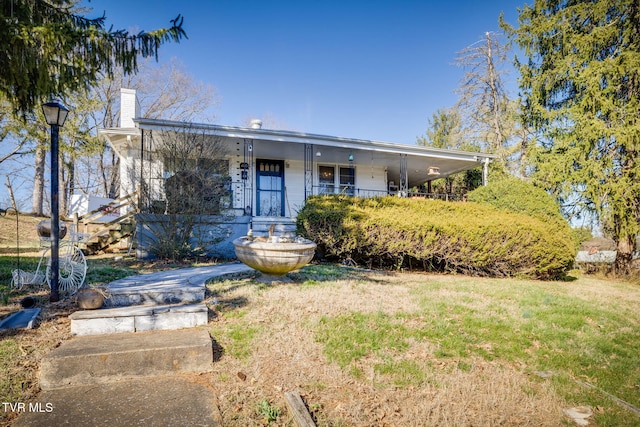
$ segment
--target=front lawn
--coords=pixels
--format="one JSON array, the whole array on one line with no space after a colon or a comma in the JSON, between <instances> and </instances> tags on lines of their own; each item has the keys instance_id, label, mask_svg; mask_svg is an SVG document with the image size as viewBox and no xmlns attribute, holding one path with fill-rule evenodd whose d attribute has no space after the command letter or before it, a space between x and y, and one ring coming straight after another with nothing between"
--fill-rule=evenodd
<instances>
[{"instance_id":1,"label":"front lawn","mask_svg":"<svg viewBox=\"0 0 640 427\"><path fill-rule=\"evenodd\" d=\"M249 278L212 282L208 286L217 316L210 328L222 352L213 382L225 397L221 403L224 419L231 425L247 425L258 422L253 407L265 399L275 407L285 408L282 391L299 390L320 425L565 425L572 424L562 410L583 406L591 407L591 425L640 425L640 415L615 401L609 395L640 408L640 311L640 287L626 282L583 276L568 282L478 278L463 276L376 272L318 265L306 267L297 276L301 283L270 286L257 285ZM236 371L251 378L239 384Z\"/></svg>"},{"instance_id":2,"label":"front lawn","mask_svg":"<svg viewBox=\"0 0 640 427\"><path fill-rule=\"evenodd\" d=\"M214 340L215 360L213 373L201 375L215 390L225 426L261 425L267 419L280 425L292 425L283 396L288 390L300 393L318 426L375 425L431 425L454 426L489 425L574 425L563 411L580 406L590 407L592 426L640 426L640 416L632 409L640 407L640 311L640 285L627 282L582 275L571 281L541 281L362 270L326 264L308 266L293 275L294 283L266 285L254 281L255 275L241 275L208 282L206 301L211 311L209 329ZM68 314L77 309L71 300L48 304L45 291L39 298L43 311L34 330L0 331L0 400L24 402L38 399L37 371L42 357L65 340L70 339ZM139 271L149 271L149 267L136 261L90 260L91 282L105 282ZM24 294L10 293L10 305L0 305L6 314ZM1 258L0 267L9 268L15 260ZM151 265L151 269L181 267L177 265ZM0 413L3 423L10 421L7 414Z\"/></svg>"}]
</instances>

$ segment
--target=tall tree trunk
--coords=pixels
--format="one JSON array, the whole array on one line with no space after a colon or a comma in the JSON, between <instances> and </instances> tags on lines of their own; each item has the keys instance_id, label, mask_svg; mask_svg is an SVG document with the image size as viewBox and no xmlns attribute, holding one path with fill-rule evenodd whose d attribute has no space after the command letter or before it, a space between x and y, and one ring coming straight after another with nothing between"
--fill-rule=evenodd
<instances>
[{"instance_id":1,"label":"tall tree trunk","mask_svg":"<svg viewBox=\"0 0 640 427\"><path fill-rule=\"evenodd\" d=\"M12 206L17 216L18 212L18 208L14 195L11 181L10 180L8 175L5 175L6 181L5 185L8 189Z\"/></svg>"},{"instance_id":2,"label":"tall tree trunk","mask_svg":"<svg viewBox=\"0 0 640 427\"><path fill-rule=\"evenodd\" d=\"M43 210L44 194L44 177L46 157L46 151L42 144L39 144L36 149L35 158L34 186L32 196L32 214L40 216L44 214Z\"/></svg>"},{"instance_id":3,"label":"tall tree trunk","mask_svg":"<svg viewBox=\"0 0 640 427\"><path fill-rule=\"evenodd\" d=\"M119 194L120 190L120 158L116 153L112 151L112 166L110 176L108 197L115 199L120 196L124 196L124 194Z\"/></svg>"},{"instance_id":4,"label":"tall tree trunk","mask_svg":"<svg viewBox=\"0 0 640 427\"><path fill-rule=\"evenodd\" d=\"M66 205L65 208L65 214L68 213L69 205L71 197L74 195L75 191L76 172L75 167L75 161L71 161L69 164L69 179Z\"/></svg>"},{"instance_id":5,"label":"tall tree trunk","mask_svg":"<svg viewBox=\"0 0 640 427\"><path fill-rule=\"evenodd\" d=\"M519 170L518 168L520 174L523 178L527 176L527 170L526 172L527 165L528 143L529 145L528 135L524 123L522 125L522 130L521 141L520 145L521 155L519 165Z\"/></svg>"},{"instance_id":6,"label":"tall tree trunk","mask_svg":"<svg viewBox=\"0 0 640 427\"><path fill-rule=\"evenodd\" d=\"M102 188L103 196L108 197L109 192L108 185L107 173L105 165L105 159L104 157L106 152L104 148L100 153L98 163L99 173L100 185Z\"/></svg>"},{"instance_id":7,"label":"tall tree trunk","mask_svg":"<svg viewBox=\"0 0 640 427\"><path fill-rule=\"evenodd\" d=\"M621 237L617 242L617 254L615 263L615 267L616 273L623 275L627 275L630 271L631 263L633 254L634 246L634 240L632 236L627 236L625 237Z\"/></svg>"},{"instance_id":8,"label":"tall tree trunk","mask_svg":"<svg viewBox=\"0 0 640 427\"><path fill-rule=\"evenodd\" d=\"M114 150L103 150L99 158L99 164L101 184L105 197L115 199L119 197L119 187L120 181L119 177L120 163L120 159ZM109 159L110 163L109 164L106 157L110 154Z\"/></svg>"},{"instance_id":9,"label":"tall tree trunk","mask_svg":"<svg viewBox=\"0 0 640 427\"><path fill-rule=\"evenodd\" d=\"M489 31L486 33L487 47L487 67L488 79L487 83L490 87L490 91L489 95L491 100L490 104L491 108L493 129L495 133L495 144L493 148L495 151L501 153L501 159L505 164L504 152L503 148L504 140L501 121L502 120L501 101L501 97L497 85L498 77L495 68L492 46L492 42Z\"/></svg>"}]
</instances>

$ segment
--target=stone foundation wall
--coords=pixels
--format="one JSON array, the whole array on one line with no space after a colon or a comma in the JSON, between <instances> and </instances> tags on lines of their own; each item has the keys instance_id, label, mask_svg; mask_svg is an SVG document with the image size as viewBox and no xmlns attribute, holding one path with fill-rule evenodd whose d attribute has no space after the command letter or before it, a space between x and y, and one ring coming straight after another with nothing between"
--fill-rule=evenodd
<instances>
[{"instance_id":1,"label":"stone foundation wall","mask_svg":"<svg viewBox=\"0 0 640 427\"><path fill-rule=\"evenodd\" d=\"M196 218L189 242L194 248L199 247L203 248L208 256L224 259L235 259L235 251L232 241L237 238L246 235L251 217L247 216L211 216L203 215ZM161 238L167 238L168 230L181 227L180 220L182 216L173 216L154 214L136 214L135 218L136 222L136 256L140 259L154 259L152 252L153 245Z\"/></svg>"}]
</instances>

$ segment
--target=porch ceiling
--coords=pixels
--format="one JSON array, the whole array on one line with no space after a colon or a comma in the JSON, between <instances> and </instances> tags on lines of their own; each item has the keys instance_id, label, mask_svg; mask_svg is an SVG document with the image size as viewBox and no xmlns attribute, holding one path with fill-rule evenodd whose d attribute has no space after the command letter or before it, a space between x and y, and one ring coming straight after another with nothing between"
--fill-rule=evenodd
<instances>
[{"instance_id":1,"label":"porch ceiling","mask_svg":"<svg viewBox=\"0 0 640 427\"><path fill-rule=\"evenodd\" d=\"M388 179L396 182L400 182L401 154L397 152L383 151L370 147L366 148L342 147L331 145L313 144L313 164L326 164L349 165L349 155L353 153L353 163L356 168L386 167ZM408 187L421 185L431 179L440 178L462 171L482 166L479 160L474 159L473 156L448 156L444 153L436 156L426 154L407 154ZM254 139L253 144L254 158L283 159L304 161L304 144L289 144L278 141L273 141ZM428 176L428 167L438 167L441 175L434 177ZM316 156L316 152L320 152L321 156Z\"/></svg>"}]
</instances>

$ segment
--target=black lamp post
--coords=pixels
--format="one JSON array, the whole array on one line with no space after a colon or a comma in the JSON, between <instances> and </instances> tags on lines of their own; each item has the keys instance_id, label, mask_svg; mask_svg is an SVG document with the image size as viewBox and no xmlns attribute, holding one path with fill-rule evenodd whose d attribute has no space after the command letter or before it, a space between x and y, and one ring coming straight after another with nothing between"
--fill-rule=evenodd
<instances>
[{"instance_id":1,"label":"black lamp post","mask_svg":"<svg viewBox=\"0 0 640 427\"><path fill-rule=\"evenodd\" d=\"M59 144L58 137L59 127L63 126L70 110L59 101L53 100L42 105L43 112L47 122L51 128L51 235L51 276L50 280L51 286L50 302L54 302L59 301L59 169L58 165L59 151Z\"/></svg>"}]
</instances>

